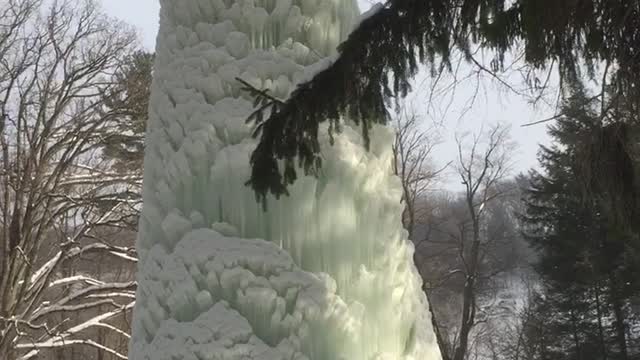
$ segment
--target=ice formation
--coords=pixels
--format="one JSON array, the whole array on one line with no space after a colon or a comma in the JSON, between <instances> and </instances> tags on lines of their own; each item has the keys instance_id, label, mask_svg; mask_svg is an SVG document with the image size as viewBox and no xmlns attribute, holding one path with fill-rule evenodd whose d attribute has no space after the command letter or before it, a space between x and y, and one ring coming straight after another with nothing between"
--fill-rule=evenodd
<instances>
[{"instance_id":1,"label":"ice formation","mask_svg":"<svg viewBox=\"0 0 640 360\"><path fill-rule=\"evenodd\" d=\"M327 64L339 42L344 39L357 21L357 6L354 0L161 0L161 21L148 127L144 174L144 205L137 244L139 255L138 289L129 357L135 360L292 359L307 360L440 359L420 278L412 262L413 248L401 226L401 183L391 172L393 134L386 127L373 130L371 151L364 150L359 130L347 124L332 146L322 130L323 167L319 178L302 177L290 189L291 196L269 201L266 213L245 183L249 176L249 156L256 143L245 120L252 109L251 99L241 91L237 76L260 88L268 88L276 97L285 98L296 85Z\"/></svg>"}]
</instances>

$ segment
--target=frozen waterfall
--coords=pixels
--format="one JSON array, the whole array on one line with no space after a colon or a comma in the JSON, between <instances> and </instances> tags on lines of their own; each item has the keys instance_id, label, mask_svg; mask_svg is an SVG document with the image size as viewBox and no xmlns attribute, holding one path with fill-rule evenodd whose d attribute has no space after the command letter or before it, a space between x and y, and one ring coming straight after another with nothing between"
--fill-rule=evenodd
<instances>
[{"instance_id":1,"label":"frozen waterfall","mask_svg":"<svg viewBox=\"0 0 640 360\"><path fill-rule=\"evenodd\" d=\"M249 176L249 156L256 143L245 120L252 109L251 99L241 91L236 76L281 98L327 63L358 18L357 4L350 0L161 0L161 13L144 166L144 205L137 244L139 255L138 289L129 357L135 360L211 360L215 359L302 360L440 359L420 278L412 262L413 248L401 224L401 183L391 172L393 134L388 128L374 128L370 152L364 149L359 130L346 124L332 147L325 131L321 132L323 167L319 178L301 177L290 189L291 196L269 201L265 212L245 183Z\"/></svg>"}]
</instances>

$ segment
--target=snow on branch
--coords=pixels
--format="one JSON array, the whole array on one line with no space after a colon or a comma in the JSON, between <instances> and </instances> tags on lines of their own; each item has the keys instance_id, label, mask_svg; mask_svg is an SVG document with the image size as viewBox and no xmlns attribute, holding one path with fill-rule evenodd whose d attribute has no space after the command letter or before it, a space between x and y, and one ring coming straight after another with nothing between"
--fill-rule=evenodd
<instances>
[{"instance_id":1,"label":"snow on branch","mask_svg":"<svg viewBox=\"0 0 640 360\"><path fill-rule=\"evenodd\" d=\"M97 348L109 353L121 359L127 359L126 355L124 355L106 346L91 340L85 339L70 339L70 338L91 327L101 327L110 329L122 335L127 334L104 322L133 308L135 301L131 302L112 311L98 315L51 338L45 341L30 343L21 343L16 345L17 349L31 350L26 354L18 359L21 360L27 360L33 358L39 354L41 350L45 349L63 347L76 344L89 346Z\"/></svg>"},{"instance_id":2,"label":"snow on branch","mask_svg":"<svg viewBox=\"0 0 640 360\"><path fill-rule=\"evenodd\" d=\"M113 74L136 48L135 33L115 20L105 16L94 1L74 1L52 2L38 0L0 1L3 31L0 35L0 58L4 59L0 72L0 114L0 142L6 153L0 168L0 210L3 233L0 240L0 358L35 358L42 348L63 346L75 342L98 348L121 358L124 351L69 335L82 329L77 327L71 333L66 329L105 312L107 317L88 323L122 334L129 326L120 319L109 324L101 322L127 310L134 301L136 282L130 281L137 258L134 248L108 245L122 241L113 235L112 230L131 229L140 207L141 176L139 170L120 173L102 156L105 132L116 131L113 121L114 113L104 109L103 94L119 84ZM84 255L90 255L96 266L87 262ZM102 258L125 260L101 263ZM93 334L82 334L85 339Z\"/></svg>"},{"instance_id":3,"label":"snow on branch","mask_svg":"<svg viewBox=\"0 0 640 360\"><path fill-rule=\"evenodd\" d=\"M78 247L70 249L63 255L63 251L58 251L55 255L38 269L31 277L29 288L30 290L51 272L61 262L70 260L92 252L103 252L133 262L137 262L137 258L135 256L135 249L127 247L114 246L102 243L93 243L82 247ZM76 276L72 278L59 279L53 282L48 286L53 286L57 285L61 282L67 281L70 282L80 280L80 276Z\"/></svg>"},{"instance_id":4,"label":"snow on branch","mask_svg":"<svg viewBox=\"0 0 640 360\"><path fill-rule=\"evenodd\" d=\"M68 311L76 311L104 305L121 306L112 298L79 304L77 305L66 305L71 302L89 296L94 293L103 291L120 290L134 289L137 284L133 281L129 282L119 283L106 283L90 286L73 292L52 305L46 306L35 312L31 317L31 321L35 321L44 316L55 312Z\"/></svg>"},{"instance_id":5,"label":"snow on branch","mask_svg":"<svg viewBox=\"0 0 640 360\"><path fill-rule=\"evenodd\" d=\"M112 255L135 262L137 262L137 258L135 256L135 248L114 246L103 243L93 243L82 247L77 247L70 250L65 256L64 260L68 260L88 253L99 252L105 252Z\"/></svg>"},{"instance_id":6,"label":"snow on branch","mask_svg":"<svg viewBox=\"0 0 640 360\"><path fill-rule=\"evenodd\" d=\"M100 174L97 179L96 174L91 173L89 174L82 174L71 176L60 182L60 185L65 186L92 185L101 185L101 186L118 184L121 183L128 183L140 186L142 185L142 176L138 174L132 174L128 175L124 174Z\"/></svg>"}]
</instances>

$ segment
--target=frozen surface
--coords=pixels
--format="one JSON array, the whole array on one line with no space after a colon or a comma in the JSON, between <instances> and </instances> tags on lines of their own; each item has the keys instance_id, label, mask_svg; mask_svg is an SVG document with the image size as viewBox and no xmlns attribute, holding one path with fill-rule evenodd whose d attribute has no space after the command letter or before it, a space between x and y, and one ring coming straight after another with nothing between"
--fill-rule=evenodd
<instances>
[{"instance_id":1,"label":"frozen surface","mask_svg":"<svg viewBox=\"0 0 640 360\"><path fill-rule=\"evenodd\" d=\"M279 0L275 1L163 0L145 157L144 202L137 247L140 255L137 296L129 358L136 360L272 359L347 360L440 359L419 277L412 261L413 249L401 224L401 184L391 173L393 135L386 127L373 130L371 151L364 150L359 130L347 125L331 147L325 131L321 131L324 164L319 178L302 177L290 188L291 196L280 200L270 199L265 213L251 190L243 185L249 176L249 156L256 144L245 121L252 108L251 99L241 92L236 76L258 87L270 89L275 96L285 99L295 85L330 63L339 42L347 36L357 18L356 3L348 0Z\"/></svg>"}]
</instances>

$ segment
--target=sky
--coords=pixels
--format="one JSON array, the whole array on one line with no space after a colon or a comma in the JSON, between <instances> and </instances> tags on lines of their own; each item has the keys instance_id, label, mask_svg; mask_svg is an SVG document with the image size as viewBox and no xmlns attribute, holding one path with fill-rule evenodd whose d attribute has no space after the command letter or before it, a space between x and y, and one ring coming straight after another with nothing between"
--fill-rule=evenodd
<instances>
[{"instance_id":1,"label":"sky","mask_svg":"<svg viewBox=\"0 0 640 360\"><path fill-rule=\"evenodd\" d=\"M483 80L479 84L474 77L461 80L455 89L455 96L446 95L438 98L434 107L427 109L432 79L426 72L422 72L416 78L413 92L406 99L407 106L413 108L421 117L425 124L437 124L442 142L436 148L433 156L436 166L442 166L455 159L457 155L456 135L467 134L471 135L498 122L510 125L512 138L518 145L517 149L511 153L513 176L537 166L536 155L540 144L548 144L549 140L545 124L526 127L522 125L552 116L554 111L548 106L533 107L522 97L502 87L487 74L483 73ZM155 41L158 28L159 0L101 0L103 7L107 14L134 26L137 30L143 46L152 51L155 46ZM461 186L452 168L446 173L441 186L449 190L460 190ZM510 83L521 86L520 78L516 75L504 77ZM474 69L469 66L463 65L460 72L460 78ZM444 87L452 82L452 77L448 76L441 80L440 86ZM360 0L360 6L364 11L370 7L369 0ZM467 105L475 94L475 100L469 111Z\"/></svg>"}]
</instances>

